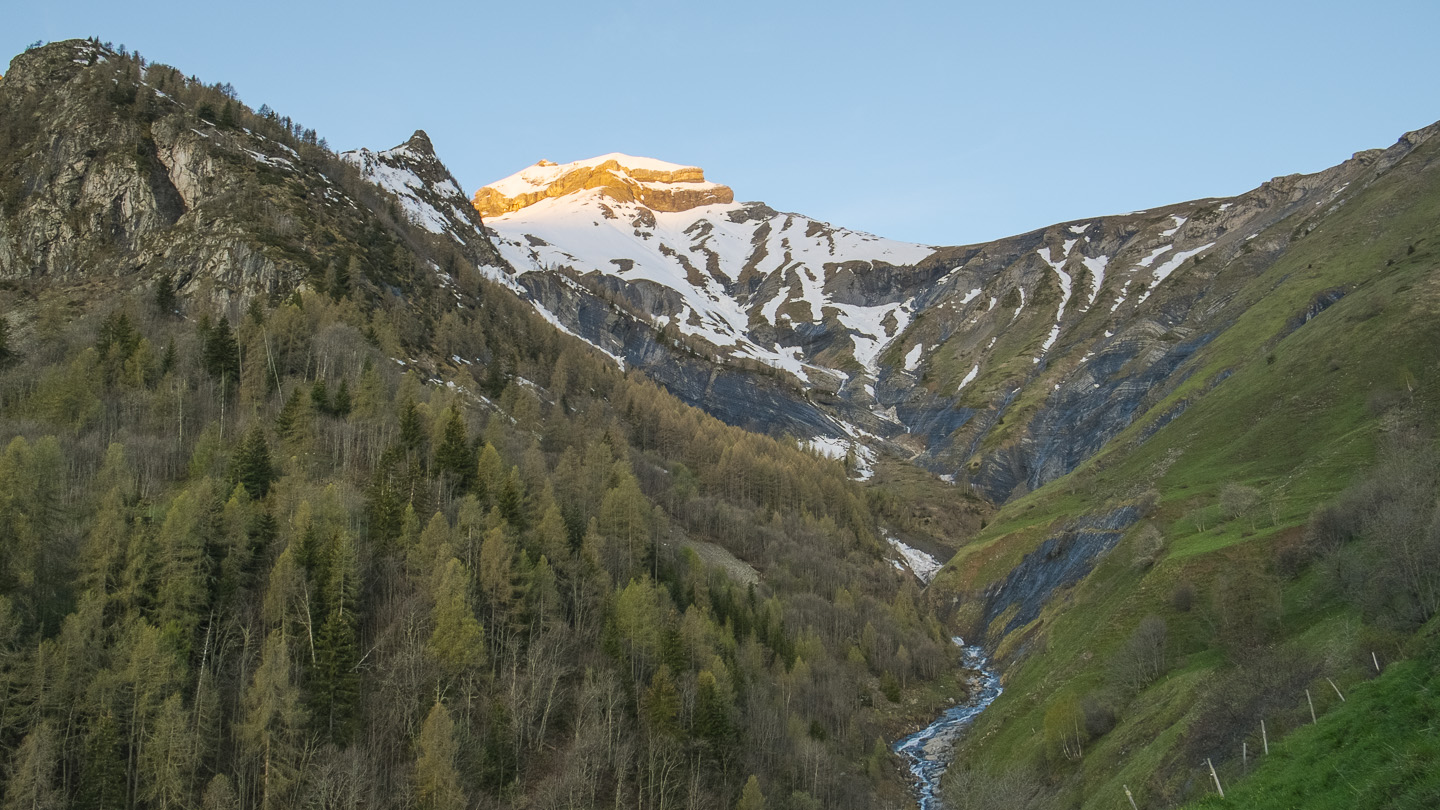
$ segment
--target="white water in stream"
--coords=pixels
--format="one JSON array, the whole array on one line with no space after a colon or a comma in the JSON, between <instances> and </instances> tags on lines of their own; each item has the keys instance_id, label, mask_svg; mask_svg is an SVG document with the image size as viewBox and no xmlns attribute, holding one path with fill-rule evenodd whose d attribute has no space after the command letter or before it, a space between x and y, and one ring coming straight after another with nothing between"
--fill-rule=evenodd
<instances>
[{"instance_id":1,"label":"white water in stream","mask_svg":"<svg viewBox=\"0 0 1440 810\"><path fill-rule=\"evenodd\" d=\"M944 807L938 796L941 779L950 761L954 745L975 718L1001 694L1000 675L991 668L982 648L976 645L966 646L962 638L957 636L951 640L963 649L964 667L978 674L971 694L966 701L947 710L929 726L896 742L892 749L906 758L916 781L916 792L920 810L939 810Z\"/></svg>"}]
</instances>

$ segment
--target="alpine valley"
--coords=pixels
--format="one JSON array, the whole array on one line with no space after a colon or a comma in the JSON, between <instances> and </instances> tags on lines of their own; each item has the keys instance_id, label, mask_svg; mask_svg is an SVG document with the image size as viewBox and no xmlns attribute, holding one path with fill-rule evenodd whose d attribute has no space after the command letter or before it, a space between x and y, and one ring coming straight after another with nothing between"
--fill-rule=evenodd
<instances>
[{"instance_id":1,"label":"alpine valley","mask_svg":"<svg viewBox=\"0 0 1440 810\"><path fill-rule=\"evenodd\" d=\"M533 166L467 194L421 131L392 149L336 153L297 120L108 43L76 39L27 49L0 79L0 658L3 808L789 808L1435 807L1440 796L1440 498L1440 123L1311 175L1277 177L1242 195L1060 223L980 245L902 243L746 201L696 167L621 154Z\"/></svg>"}]
</instances>

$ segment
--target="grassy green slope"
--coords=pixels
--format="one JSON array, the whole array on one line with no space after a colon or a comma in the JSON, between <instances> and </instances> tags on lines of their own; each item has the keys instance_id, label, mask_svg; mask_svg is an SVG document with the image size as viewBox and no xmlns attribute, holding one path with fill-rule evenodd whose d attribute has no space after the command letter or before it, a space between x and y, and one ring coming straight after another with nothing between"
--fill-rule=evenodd
<instances>
[{"instance_id":1,"label":"grassy green slope","mask_svg":"<svg viewBox=\"0 0 1440 810\"><path fill-rule=\"evenodd\" d=\"M1399 662L1373 681L1360 684L1347 695L1347 701L1312 726L1306 726L1272 747L1271 755L1258 761L1252 775L1229 788L1224 799L1214 796L1196 803L1197 808L1245 808L1252 810L1303 808L1310 810L1367 810L1371 808L1433 808L1440 799L1440 646L1431 641L1429 650L1410 660Z\"/></svg>"},{"instance_id":2,"label":"grassy green slope","mask_svg":"<svg viewBox=\"0 0 1440 810\"><path fill-rule=\"evenodd\" d=\"M981 535L955 557L934 586L936 595L970 597L958 619L974 623L979 617L979 594L1070 518L1156 491L1157 505L1083 583L1055 597L1038 620L995 642L1007 662L1007 692L979 720L962 759L971 766L991 770L1020 767L1039 769L1063 806L1122 806L1127 783L1144 806L1196 798L1204 788L1196 762L1181 759L1200 697L1231 668L1218 635L1216 609L1237 576L1254 572L1282 599L1278 645L1315 655L1336 681L1357 677L1375 635L1353 613L1320 597L1313 576L1285 581L1270 574L1276 552L1294 540L1311 511L1343 489L1374 457L1377 438L1387 415L1402 407L1434 423L1440 388L1440 293L1436 231L1440 215L1440 143L1421 146L1386 178L1346 201L1228 304L1240 316L1196 357L1190 380L1074 473L1004 507ZM1163 617L1169 627L1169 673L1137 694L1117 687L1109 665L1146 614ZM1046 754L1046 712L1073 696L1117 715L1114 729L1090 741L1078 762ZM1218 501L1227 483L1258 489L1261 502L1245 516L1225 520ZM1287 325L1323 291L1339 287L1349 294L1310 322L1287 334ZM1166 539L1154 566L1136 564L1136 537L1150 525ZM1137 440L1148 423L1185 399L1186 412L1142 443ZM1294 217L1276 228L1300 229Z\"/></svg>"}]
</instances>

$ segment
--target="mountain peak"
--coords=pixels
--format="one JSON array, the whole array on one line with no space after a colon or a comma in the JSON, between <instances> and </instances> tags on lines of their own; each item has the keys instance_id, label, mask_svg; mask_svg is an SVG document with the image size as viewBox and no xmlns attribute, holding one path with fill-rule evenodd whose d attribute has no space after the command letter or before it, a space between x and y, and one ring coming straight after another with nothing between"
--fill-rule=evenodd
<instances>
[{"instance_id":1,"label":"mountain peak","mask_svg":"<svg viewBox=\"0 0 1440 810\"><path fill-rule=\"evenodd\" d=\"M415 150L422 153L434 154L434 150L433 145L426 132L422 129L417 129L410 138L403 146L406 148Z\"/></svg>"},{"instance_id":2,"label":"mountain peak","mask_svg":"<svg viewBox=\"0 0 1440 810\"><path fill-rule=\"evenodd\" d=\"M497 216L516 211L550 198L565 196L592 189L600 189L600 193L621 202L637 202L655 211L678 212L706 205L734 202L733 190L725 186L706 181L702 168L618 153L608 154L564 164L543 160L515 174L481 188L475 195L474 204L483 216Z\"/></svg>"}]
</instances>

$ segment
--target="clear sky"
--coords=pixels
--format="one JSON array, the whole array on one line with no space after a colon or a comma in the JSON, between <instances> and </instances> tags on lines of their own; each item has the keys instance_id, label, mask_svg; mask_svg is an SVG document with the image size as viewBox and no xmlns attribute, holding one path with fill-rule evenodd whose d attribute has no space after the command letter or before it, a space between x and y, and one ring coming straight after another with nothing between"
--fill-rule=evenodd
<instances>
[{"instance_id":1,"label":"clear sky","mask_svg":"<svg viewBox=\"0 0 1440 810\"><path fill-rule=\"evenodd\" d=\"M252 108L264 103L318 130L336 149L395 146L421 127L468 192L542 159L564 162L616 151L697 165L745 199L894 238L937 244L973 243L1077 218L1242 192L1276 175L1315 171L1440 119L1440 85L1434 59L1440 12L1437 0L1178 2L778 2L415 2L258 2L224 4L47 0L8 4L0 48L6 59L32 42L95 35L212 83L229 81Z\"/></svg>"}]
</instances>

